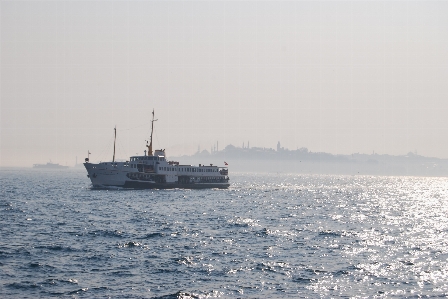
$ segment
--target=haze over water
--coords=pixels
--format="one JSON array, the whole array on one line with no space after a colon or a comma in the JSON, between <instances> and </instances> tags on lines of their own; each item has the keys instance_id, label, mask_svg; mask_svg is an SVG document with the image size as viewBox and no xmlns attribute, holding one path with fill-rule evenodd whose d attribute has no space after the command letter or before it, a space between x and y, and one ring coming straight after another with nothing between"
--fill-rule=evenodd
<instances>
[{"instance_id":1,"label":"haze over water","mask_svg":"<svg viewBox=\"0 0 448 299\"><path fill-rule=\"evenodd\" d=\"M231 175L232 187L226 190L92 190L83 170L43 171L1 168L0 173L0 231L0 298L98 298L111 297L119 298L207 298L211 297L232 298L312 298L347 297L410 298L448 296L448 207L448 178L265 174L235 173Z\"/></svg>"},{"instance_id":2,"label":"haze over water","mask_svg":"<svg viewBox=\"0 0 448 299\"><path fill-rule=\"evenodd\" d=\"M448 1L96 1L0 1L1 82L0 131L0 166L29 166L50 161L66 165L74 165L76 157L82 162L90 149L92 162L112 158L113 127L117 127L117 157L123 159L143 153L145 142L149 137L151 112L154 107L158 121L155 125L154 147L167 149L168 155L177 156L194 153L199 148L208 150L218 141L221 149L230 143L236 146L249 142L252 147L274 148L279 140L288 150L305 147L314 152L349 155L355 153L402 155L412 152L428 157L448 158L448 83Z\"/></svg>"}]
</instances>

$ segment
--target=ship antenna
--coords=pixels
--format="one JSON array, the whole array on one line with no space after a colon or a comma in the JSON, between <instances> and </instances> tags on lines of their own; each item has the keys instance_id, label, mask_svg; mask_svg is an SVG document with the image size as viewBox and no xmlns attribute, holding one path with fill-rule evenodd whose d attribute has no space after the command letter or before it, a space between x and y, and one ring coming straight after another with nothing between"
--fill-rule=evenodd
<instances>
[{"instance_id":1,"label":"ship antenna","mask_svg":"<svg viewBox=\"0 0 448 299\"><path fill-rule=\"evenodd\" d=\"M152 145L153 130L154 126L154 121L157 121L157 119L154 119L154 110L153 108L152 114L151 127L150 144L148 145L146 145L148 149L148 156L153 156Z\"/></svg>"},{"instance_id":2,"label":"ship antenna","mask_svg":"<svg viewBox=\"0 0 448 299\"><path fill-rule=\"evenodd\" d=\"M114 128L114 144L113 159L112 161L114 164L115 160L115 152L116 138L116 125Z\"/></svg>"}]
</instances>

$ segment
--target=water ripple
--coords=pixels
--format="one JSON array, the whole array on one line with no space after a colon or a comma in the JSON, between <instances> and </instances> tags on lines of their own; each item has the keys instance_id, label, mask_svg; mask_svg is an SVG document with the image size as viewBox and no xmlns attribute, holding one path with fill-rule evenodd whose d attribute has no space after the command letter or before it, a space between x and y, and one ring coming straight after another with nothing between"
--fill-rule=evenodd
<instances>
[{"instance_id":1,"label":"water ripple","mask_svg":"<svg viewBox=\"0 0 448 299\"><path fill-rule=\"evenodd\" d=\"M448 178L292 175L280 174L235 174L232 178L232 187L227 190L91 190L83 171L47 172L11 170L2 170L2 187L0 191L0 225L2 236L0 247L0 298L76 297L95 298L115 297L138 298L227 298L306 297L313 298L344 297L375 297L394 298L447 297L448 291Z\"/></svg>"}]
</instances>

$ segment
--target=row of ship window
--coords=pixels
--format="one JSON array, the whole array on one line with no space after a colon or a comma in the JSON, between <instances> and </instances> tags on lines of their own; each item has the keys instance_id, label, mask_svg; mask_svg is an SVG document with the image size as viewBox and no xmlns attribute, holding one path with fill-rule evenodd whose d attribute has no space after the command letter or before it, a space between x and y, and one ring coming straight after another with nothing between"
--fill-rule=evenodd
<instances>
[{"instance_id":1,"label":"row of ship window","mask_svg":"<svg viewBox=\"0 0 448 299\"><path fill-rule=\"evenodd\" d=\"M130 160L131 162L134 161L151 160L150 161L156 160L154 161L163 161L166 159L162 157L148 156L143 156L141 157L131 157Z\"/></svg>"},{"instance_id":2,"label":"row of ship window","mask_svg":"<svg viewBox=\"0 0 448 299\"><path fill-rule=\"evenodd\" d=\"M218 172L218 169L209 169L191 168L179 168L179 170L177 171L184 172ZM173 167L159 167L159 170L166 171L175 171L177 170Z\"/></svg>"},{"instance_id":3,"label":"row of ship window","mask_svg":"<svg viewBox=\"0 0 448 299\"><path fill-rule=\"evenodd\" d=\"M189 168L179 168L179 171L182 172L218 172L218 169L207 169ZM174 171L177 170L173 167L159 167L159 170L164 171ZM132 169L133 168L137 168L137 164L131 164Z\"/></svg>"},{"instance_id":4,"label":"row of ship window","mask_svg":"<svg viewBox=\"0 0 448 299\"><path fill-rule=\"evenodd\" d=\"M178 168L178 171L181 172L218 172L218 169L216 168L210 169L192 168ZM175 171L177 170L173 167L159 167L159 170L164 171ZM131 168L137 168L137 164L131 164ZM124 165L127 166L129 165Z\"/></svg>"}]
</instances>

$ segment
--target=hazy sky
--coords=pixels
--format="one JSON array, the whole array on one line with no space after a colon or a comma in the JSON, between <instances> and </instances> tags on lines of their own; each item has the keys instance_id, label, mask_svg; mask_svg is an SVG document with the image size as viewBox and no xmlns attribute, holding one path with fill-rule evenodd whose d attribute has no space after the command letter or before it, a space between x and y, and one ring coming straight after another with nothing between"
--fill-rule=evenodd
<instances>
[{"instance_id":1,"label":"hazy sky","mask_svg":"<svg viewBox=\"0 0 448 299\"><path fill-rule=\"evenodd\" d=\"M145 140L149 138L151 112L154 107L156 114L154 144L156 148L166 148L168 155L192 154L200 147L207 150L219 140L220 149L229 144L275 148L278 141L288 149L304 148L337 154L372 153L399 155L417 151L421 155L448 158L448 1L1 1L1 75L0 166L25 166L51 161L70 165L83 160L90 149L93 161L112 159L113 127L117 126L117 157L125 159L130 155L143 154Z\"/></svg>"}]
</instances>

